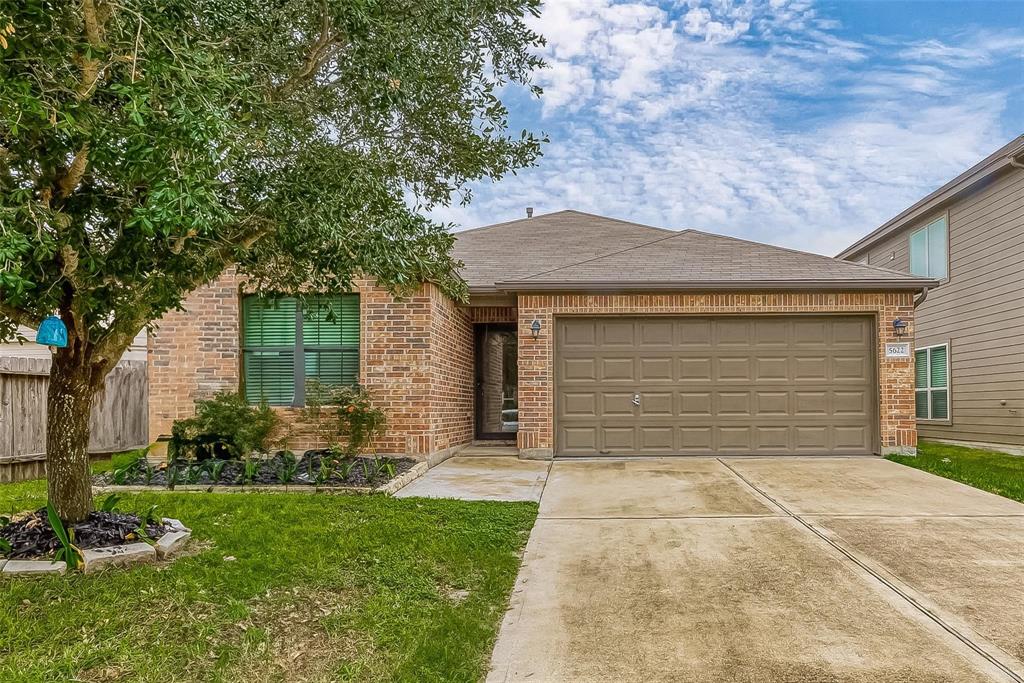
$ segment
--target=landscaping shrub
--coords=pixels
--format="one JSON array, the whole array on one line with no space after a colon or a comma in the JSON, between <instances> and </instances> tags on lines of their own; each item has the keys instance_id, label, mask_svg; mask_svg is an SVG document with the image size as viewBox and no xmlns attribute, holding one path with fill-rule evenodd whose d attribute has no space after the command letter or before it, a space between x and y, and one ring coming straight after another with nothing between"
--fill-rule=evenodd
<instances>
[{"instance_id":1,"label":"landscaping shrub","mask_svg":"<svg viewBox=\"0 0 1024 683\"><path fill-rule=\"evenodd\" d=\"M170 461L180 460L239 459L248 457L254 451L267 452L281 428L281 421L265 401L257 406L249 405L243 396L234 392L222 392L209 399L196 401L196 413L194 417L176 421L172 428L172 436L168 451Z\"/></svg>"},{"instance_id":2,"label":"landscaping shrub","mask_svg":"<svg viewBox=\"0 0 1024 683\"><path fill-rule=\"evenodd\" d=\"M371 395L364 387L356 385L328 386L314 380L307 383L306 394L306 406L303 412L305 418L316 426L318 434L330 451L346 458L352 458L366 452L373 440L383 435L386 429L386 416L383 410L372 405Z\"/></svg>"}]
</instances>

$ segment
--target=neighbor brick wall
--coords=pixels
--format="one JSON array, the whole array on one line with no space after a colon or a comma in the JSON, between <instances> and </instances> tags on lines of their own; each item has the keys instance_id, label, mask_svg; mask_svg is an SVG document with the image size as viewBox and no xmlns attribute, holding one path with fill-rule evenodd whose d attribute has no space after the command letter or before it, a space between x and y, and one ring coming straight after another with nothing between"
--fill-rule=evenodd
<instances>
[{"instance_id":1,"label":"neighbor brick wall","mask_svg":"<svg viewBox=\"0 0 1024 683\"><path fill-rule=\"evenodd\" d=\"M913 293L704 293L576 295L548 294L519 295L518 303L519 355L519 422L518 445L523 456L541 458L551 457L554 445L553 438L554 369L553 356L554 315L643 314L753 314L776 313L869 313L877 316L877 364L879 387L880 439L883 452L902 452L916 448L916 421L914 415L914 368L912 359L884 359L884 343L895 340L891 321L898 316L910 324L905 341L913 341ZM530 333L530 324L536 318L543 326L537 340Z\"/></svg>"},{"instance_id":2,"label":"neighbor brick wall","mask_svg":"<svg viewBox=\"0 0 1024 683\"><path fill-rule=\"evenodd\" d=\"M358 281L361 311L360 382L370 390L375 404L386 411L389 425L385 436L372 446L378 452L424 458L470 442L473 430L473 328L466 310L457 306L432 284L425 285L414 295L398 300L371 281ZM193 415L195 399L208 397L221 390L240 389L240 303L245 281L229 272L210 285L195 291L185 300L184 311L167 313L150 339L150 441L169 433L173 421ZM305 423L299 408L277 407L287 426L289 448L303 449L322 445L312 425Z\"/></svg>"}]
</instances>

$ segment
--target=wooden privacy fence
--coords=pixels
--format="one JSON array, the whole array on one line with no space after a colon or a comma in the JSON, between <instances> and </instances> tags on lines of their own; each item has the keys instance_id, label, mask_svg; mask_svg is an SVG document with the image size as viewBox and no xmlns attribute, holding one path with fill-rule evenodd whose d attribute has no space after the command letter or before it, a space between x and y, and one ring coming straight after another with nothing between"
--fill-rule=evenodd
<instances>
[{"instance_id":1,"label":"wooden privacy fence","mask_svg":"<svg viewBox=\"0 0 1024 683\"><path fill-rule=\"evenodd\" d=\"M46 404L50 359L0 357L0 481L16 481L44 476L45 472ZM107 453L138 448L148 443L148 384L146 362L122 361L106 378L104 386L92 401L90 453Z\"/></svg>"}]
</instances>

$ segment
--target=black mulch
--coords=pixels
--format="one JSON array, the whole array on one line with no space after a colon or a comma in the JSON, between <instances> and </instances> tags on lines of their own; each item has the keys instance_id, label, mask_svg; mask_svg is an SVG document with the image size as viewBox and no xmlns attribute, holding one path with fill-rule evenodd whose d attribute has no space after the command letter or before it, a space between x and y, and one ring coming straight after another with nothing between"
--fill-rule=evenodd
<instances>
[{"instance_id":1,"label":"black mulch","mask_svg":"<svg viewBox=\"0 0 1024 683\"><path fill-rule=\"evenodd\" d=\"M376 462L373 458L359 457L348 459L339 459L326 450L308 450L291 465L283 451L257 461L257 468L250 481L245 481L245 463L240 460L207 460L181 464L175 471L176 485L227 486L258 485L278 485L282 484L314 486L373 487L382 485L412 468L416 461L408 458L381 457ZM153 465L141 459L125 470L103 473L93 478L97 485L137 485L167 488L170 468L165 464ZM384 466L388 462L393 468L393 474Z\"/></svg>"},{"instance_id":2,"label":"black mulch","mask_svg":"<svg viewBox=\"0 0 1024 683\"><path fill-rule=\"evenodd\" d=\"M10 543L12 550L5 556L11 559L22 559L52 556L60 543L47 519L46 508L13 519L0 529L0 537ZM129 513L93 511L86 521L71 526L74 532L73 544L82 549L120 545L139 541L140 516ZM157 539L168 531L164 524L146 525L145 532L150 539Z\"/></svg>"}]
</instances>

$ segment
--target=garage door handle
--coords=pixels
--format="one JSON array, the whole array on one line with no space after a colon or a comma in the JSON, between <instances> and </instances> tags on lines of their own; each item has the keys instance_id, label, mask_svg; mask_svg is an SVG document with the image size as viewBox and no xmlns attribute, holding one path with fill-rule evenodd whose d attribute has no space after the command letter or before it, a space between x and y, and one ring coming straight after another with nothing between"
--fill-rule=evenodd
<instances>
[{"instance_id":1,"label":"garage door handle","mask_svg":"<svg viewBox=\"0 0 1024 683\"><path fill-rule=\"evenodd\" d=\"M633 397L632 402L634 406L639 406L640 404L640 396L637 392Z\"/></svg>"}]
</instances>

